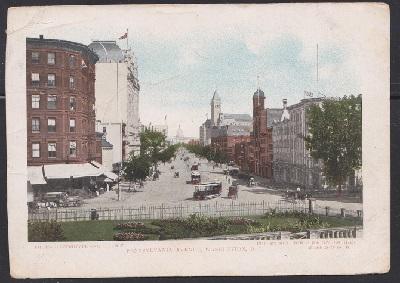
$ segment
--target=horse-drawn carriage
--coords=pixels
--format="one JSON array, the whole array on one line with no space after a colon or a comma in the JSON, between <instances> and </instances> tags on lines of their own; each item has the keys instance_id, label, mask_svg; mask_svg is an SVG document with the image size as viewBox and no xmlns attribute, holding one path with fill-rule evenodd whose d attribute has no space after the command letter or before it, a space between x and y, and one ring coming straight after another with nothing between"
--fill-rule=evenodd
<instances>
[{"instance_id":1,"label":"horse-drawn carriage","mask_svg":"<svg viewBox=\"0 0 400 283\"><path fill-rule=\"evenodd\" d=\"M194 184L200 184L201 180L201 176L199 171L192 171L191 174L191 183Z\"/></svg>"},{"instance_id":2,"label":"horse-drawn carriage","mask_svg":"<svg viewBox=\"0 0 400 283\"><path fill-rule=\"evenodd\" d=\"M254 177L249 177L247 185L249 186L247 187L254 187L256 184Z\"/></svg>"},{"instance_id":3,"label":"horse-drawn carriage","mask_svg":"<svg viewBox=\"0 0 400 283\"><path fill-rule=\"evenodd\" d=\"M211 183L206 183L200 184L195 186L195 190L193 194L193 198L197 200L211 199L220 195L222 190L222 183L220 182L209 182Z\"/></svg>"},{"instance_id":4,"label":"horse-drawn carriage","mask_svg":"<svg viewBox=\"0 0 400 283\"><path fill-rule=\"evenodd\" d=\"M298 188L296 191L291 191L287 190L284 197L286 198L284 199L299 200L304 200L312 197L312 194L309 192L307 192Z\"/></svg>"},{"instance_id":5,"label":"horse-drawn carriage","mask_svg":"<svg viewBox=\"0 0 400 283\"><path fill-rule=\"evenodd\" d=\"M78 207L82 205L82 200L80 197L76 196L68 196L68 194L64 192L48 192L42 197L40 201L36 202L33 204L31 204L31 208L36 209L41 208L45 208L72 207Z\"/></svg>"}]
</instances>

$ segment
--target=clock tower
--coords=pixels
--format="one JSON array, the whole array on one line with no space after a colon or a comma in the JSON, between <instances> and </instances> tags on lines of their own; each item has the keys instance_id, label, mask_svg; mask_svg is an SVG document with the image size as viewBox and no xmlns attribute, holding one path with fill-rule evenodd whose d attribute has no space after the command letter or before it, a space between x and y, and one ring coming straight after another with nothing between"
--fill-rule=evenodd
<instances>
[{"instance_id":1,"label":"clock tower","mask_svg":"<svg viewBox=\"0 0 400 283\"><path fill-rule=\"evenodd\" d=\"M218 119L220 115L221 111L221 100L216 90L215 89L211 103L211 118L212 126L217 126L218 124Z\"/></svg>"}]
</instances>

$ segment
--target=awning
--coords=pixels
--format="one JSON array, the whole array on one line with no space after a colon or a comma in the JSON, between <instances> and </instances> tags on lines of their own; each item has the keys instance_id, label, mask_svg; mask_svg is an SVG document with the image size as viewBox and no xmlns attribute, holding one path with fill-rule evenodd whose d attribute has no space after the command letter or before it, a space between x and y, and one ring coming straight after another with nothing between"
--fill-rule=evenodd
<instances>
[{"instance_id":1,"label":"awning","mask_svg":"<svg viewBox=\"0 0 400 283\"><path fill-rule=\"evenodd\" d=\"M84 177L96 177L102 175L103 171L89 163L82 164L56 164L44 165L44 169L46 178L51 179L67 179L71 177L77 178Z\"/></svg>"},{"instance_id":2,"label":"awning","mask_svg":"<svg viewBox=\"0 0 400 283\"><path fill-rule=\"evenodd\" d=\"M42 170L42 166L28 166L28 181L29 181L31 185L37 185L46 184L46 182L43 176Z\"/></svg>"},{"instance_id":3,"label":"awning","mask_svg":"<svg viewBox=\"0 0 400 283\"><path fill-rule=\"evenodd\" d=\"M95 161L91 161L91 164L96 167L100 170L101 170L103 175L107 177L113 181L116 181L118 179L118 175L110 171L101 164Z\"/></svg>"}]
</instances>

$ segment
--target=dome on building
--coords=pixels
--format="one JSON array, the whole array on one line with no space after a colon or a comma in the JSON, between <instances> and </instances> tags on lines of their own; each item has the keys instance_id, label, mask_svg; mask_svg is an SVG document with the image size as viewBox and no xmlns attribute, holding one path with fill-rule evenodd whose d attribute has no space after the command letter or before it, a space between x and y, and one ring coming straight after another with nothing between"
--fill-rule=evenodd
<instances>
[{"instance_id":1,"label":"dome on building","mask_svg":"<svg viewBox=\"0 0 400 283\"><path fill-rule=\"evenodd\" d=\"M100 64L101 63L114 62L124 62L125 56L124 57L124 52L116 43L116 41L94 41L87 47L96 53L98 55Z\"/></svg>"}]
</instances>

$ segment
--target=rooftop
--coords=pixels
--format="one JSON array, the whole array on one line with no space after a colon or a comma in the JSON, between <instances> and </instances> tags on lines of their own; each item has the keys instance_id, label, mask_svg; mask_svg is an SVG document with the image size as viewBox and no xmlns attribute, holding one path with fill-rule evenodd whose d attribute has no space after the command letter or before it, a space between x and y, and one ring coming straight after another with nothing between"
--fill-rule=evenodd
<instances>
[{"instance_id":1,"label":"rooftop","mask_svg":"<svg viewBox=\"0 0 400 283\"><path fill-rule=\"evenodd\" d=\"M81 53L85 55L89 59L90 63L95 64L99 59L95 52L94 52L85 45L80 43L69 41L57 39L45 39L41 34L40 37L36 38L26 38L26 41L27 45L30 45L39 47L46 46L58 48L66 50L76 51Z\"/></svg>"},{"instance_id":2,"label":"rooftop","mask_svg":"<svg viewBox=\"0 0 400 283\"><path fill-rule=\"evenodd\" d=\"M125 57L123 52L121 48L117 45L116 41L103 41L97 40L99 41L94 41L87 47L89 48L98 55L99 59L98 63L120 62L124 62Z\"/></svg>"},{"instance_id":3,"label":"rooftop","mask_svg":"<svg viewBox=\"0 0 400 283\"><path fill-rule=\"evenodd\" d=\"M257 92L254 92L254 96L258 96L256 95L261 96L265 96L264 92L259 88L255 91Z\"/></svg>"},{"instance_id":4,"label":"rooftop","mask_svg":"<svg viewBox=\"0 0 400 283\"><path fill-rule=\"evenodd\" d=\"M248 114L235 114L227 113L223 113L224 120L225 119L230 119L246 121L252 121L252 117Z\"/></svg>"}]
</instances>

